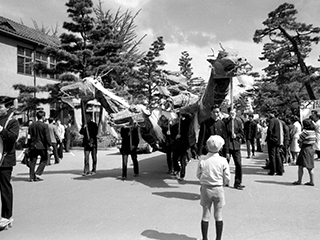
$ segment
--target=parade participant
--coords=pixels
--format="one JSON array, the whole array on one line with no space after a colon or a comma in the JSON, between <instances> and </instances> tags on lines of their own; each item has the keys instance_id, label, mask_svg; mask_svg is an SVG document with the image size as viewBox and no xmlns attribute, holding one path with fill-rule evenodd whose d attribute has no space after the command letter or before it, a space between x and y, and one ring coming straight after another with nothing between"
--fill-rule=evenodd
<instances>
[{"instance_id":1,"label":"parade participant","mask_svg":"<svg viewBox=\"0 0 320 240\"><path fill-rule=\"evenodd\" d=\"M309 173L310 181L304 184L310 186L314 186L313 172L314 166L314 151L313 146L315 142L316 137L315 134L315 127L311 119L306 119L304 120L303 121L303 131L302 131L298 140L301 149L298 156L297 160L296 165L298 165L298 180L292 183L295 185L300 185L302 181L303 173L303 168L306 167Z\"/></svg>"},{"instance_id":2,"label":"parade participant","mask_svg":"<svg viewBox=\"0 0 320 240\"><path fill-rule=\"evenodd\" d=\"M201 225L202 239L207 240L208 231L209 223L211 215L211 207L213 203L214 209L214 214L216 230L216 239L220 240L222 236L223 226L222 212L222 208L225 204L225 198L223 186L229 184L230 176L229 164L225 158L220 156L219 152L224 144L224 139L221 136L215 135L210 136L206 143L207 148L208 152L207 155L201 157L198 164L197 173L197 177L200 181L201 185L200 193L201 192L201 203L203 210Z\"/></svg>"},{"instance_id":3,"label":"parade participant","mask_svg":"<svg viewBox=\"0 0 320 240\"><path fill-rule=\"evenodd\" d=\"M17 120L12 118L13 113L9 113L5 100L6 99L1 99L0 108L0 136L3 142L3 149L2 156L0 159L0 183L1 205L1 210L0 229L2 229L9 225L12 226L13 217L13 188L11 182L13 168L16 164L16 155L15 144L19 134L19 124Z\"/></svg>"},{"instance_id":4,"label":"parade participant","mask_svg":"<svg viewBox=\"0 0 320 240\"><path fill-rule=\"evenodd\" d=\"M225 123L221 120L220 115L220 108L218 105L214 105L211 109L211 117L203 122L201 123L200 128L197 146L197 154L200 155L205 154L207 153L207 149L205 148L207 139L212 135L217 135L221 136L226 142L226 127ZM226 146L224 145L220 152L220 156L226 157Z\"/></svg>"},{"instance_id":5,"label":"parade participant","mask_svg":"<svg viewBox=\"0 0 320 240\"><path fill-rule=\"evenodd\" d=\"M280 154L279 150L281 145L283 145L284 135L284 131L282 123L277 117L276 115L276 111L274 111L270 113L270 119L268 128L267 133L267 139L268 149L269 161L270 167L269 165L270 170L268 174L269 175L283 175L283 165Z\"/></svg>"},{"instance_id":6,"label":"parade participant","mask_svg":"<svg viewBox=\"0 0 320 240\"><path fill-rule=\"evenodd\" d=\"M187 151L189 147L189 140L188 131L192 120L191 115L186 113L184 114L179 113L179 121L173 128L173 136L175 136L175 141L174 139L172 150L173 148L173 165L175 173L177 179L183 181L186 173L186 167L188 160L188 153Z\"/></svg>"},{"instance_id":7,"label":"parade participant","mask_svg":"<svg viewBox=\"0 0 320 240\"><path fill-rule=\"evenodd\" d=\"M252 150L252 156L255 156L255 140L257 133L257 125L253 118L254 118L253 114L249 114L249 120L244 123L244 134L246 142L247 154L247 158L250 158L250 153ZM250 151L250 147L251 145L251 149Z\"/></svg>"},{"instance_id":8,"label":"parade participant","mask_svg":"<svg viewBox=\"0 0 320 240\"><path fill-rule=\"evenodd\" d=\"M58 155L60 159L60 161L63 157L63 145L65 133L65 128L63 124L61 124L61 122L58 118L56 121L57 128L57 132L59 137L58 150Z\"/></svg>"},{"instance_id":9,"label":"parade participant","mask_svg":"<svg viewBox=\"0 0 320 240\"><path fill-rule=\"evenodd\" d=\"M132 118L128 126L123 126L120 131L122 131L120 133L122 140L120 151L122 155L122 180L125 180L127 177L127 168L128 156L130 153L133 164L134 177L139 175L139 168L137 156L137 149L139 142L139 138L138 127L136 123Z\"/></svg>"},{"instance_id":10,"label":"parade participant","mask_svg":"<svg viewBox=\"0 0 320 240\"><path fill-rule=\"evenodd\" d=\"M44 180L39 176L41 176L47 164L48 156L48 151L49 147L52 151L52 144L50 139L49 128L45 122L44 124L45 112L41 110L36 113L37 121L31 124L28 129L30 137L29 148L30 152L29 175L29 182L40 181ZM40 162L38 167L35 172L35 168L38 156L40 156Z\"/></svg>"},{"instance_id":11,"label":"parade participant","mask_svg":"<svg viewBox=\"0 0 320 240\"><path fill-rule=\"evenodd\" d=\"M162 115L160 118L159 122L161 122L161 126L163 135L165 136L164 147L163 147L165 151L166 155L167 166L168 168L167 174L174 174L173 167L173 149L172 149L175 136L173 136L172 132L172 128L173 122Z\"/></svg>"},{"instance_id":12,"label":"parade participant","mask_svg":"<svg viewBox=\"0 0 320 240\"><path fill-rule=\"evenodd\" d=\"M231 107L228 108L229 116L226 120L225 120L227 132L227 140L226 144L227 150L227 159L229 163L230 161L230 157L232 156L235 166L235 175L234 188L241 190L245 187L242 183L242 173L241 152L241 143L244 136L243 129L243 125L242 120L237 117L236 118L236 114L235 109L231 109Z\"/></svg>"},{"instance_id":13,"label":"parade participant","mask_svg":"<svg viewBox=\"0 0 320 240\"><path fill-rule=\"evenodd\" d=\"M48 123L50 138L53 150L52 151L53 157L54 155L55 164L59 164L60 162L60 160L58 154L58 149L57 147L59 143L60 139L57 132L57 127L54 123L54 119L53 118L49 118L48 121ZM48 165L50 165L50 161L51 157L49 153L48 156Z\"/></svg>"},{"instance_id":14,"label":"parade participant","mask_svg":"<svg viewBox=\"0 0 320 240\"><path fill-rule=\"evenodd\" d=\"M86 114L86 121L82 128L80 130L80 134L84 135L83 136L83 142L82 146L84 147L84 169L83 176L86 176L92 174L92 175L96 174L97 160L97 143L98 127L96 123L92 121L92 118L90 114ZM91 152L92 162L92 170L90 173L90 169L89 158Z\"/></svg>"}]
</instances>

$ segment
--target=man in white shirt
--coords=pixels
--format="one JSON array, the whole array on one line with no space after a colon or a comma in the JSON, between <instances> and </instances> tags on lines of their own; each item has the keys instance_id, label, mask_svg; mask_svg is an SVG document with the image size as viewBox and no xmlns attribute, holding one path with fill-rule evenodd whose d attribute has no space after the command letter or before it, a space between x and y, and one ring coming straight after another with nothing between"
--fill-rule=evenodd
<instances>
[{"instance_id":1,"label":"man in white shirt","mask_svg":"<svg viewBox=\"0 0 320 240\"><path fill-rule=\"evenodd\" d=\"M64 125L62 125L60 120L58 118L56 121L57 128L57 132L59 137L60 143L58 145L58 155L61 160L63 157L63 142L65 133L65 129Z\"/></svg>"},{"instance_id":2,"label":"man in white shirt","mask_svg":"<svg viewBox=\"0 0 320 240\"><path fill-rule=\"evenodd\" d=\"M201 204L203 208L203 212L201 224L202 239L207 240L209 222L211 215L211 209L212 203L214 206L214 214L216 229L216 239L220 240L222 235L223 227L222 212L222 208L225 204L225 199L223 186L229 184L230 178L230 172L229 165L226 158L220 156L219 151L225 143L224 139L218 135L213 135L209 137L206 143L207 148L208 152L207 155L201 157L198 164L197 173L197 177L200 181L201 185Z\"/></svg>"}]
</instances>

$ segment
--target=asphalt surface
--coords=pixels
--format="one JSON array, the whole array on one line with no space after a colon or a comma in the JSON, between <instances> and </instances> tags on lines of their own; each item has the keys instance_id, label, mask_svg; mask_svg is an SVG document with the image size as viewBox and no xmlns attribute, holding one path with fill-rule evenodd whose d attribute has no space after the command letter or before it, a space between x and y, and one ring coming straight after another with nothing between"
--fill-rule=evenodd
<instances>
[{"instance_id":1,"label":"asphalt surface","mask_svg":"<svg viewBox=\"0 0 320 240\"><path fill-rule=\"evenodd\" d=\"M71 153L65 153L63 159L60 164L48 166L45 170L42 182L28 182L28 168L19 162L14 169L13 177L14 197L14 220L12 228L0 232L0 239L7 240L55 240L74 239L139 240L155 239L160 240L192 240L201 239L200 225L202 208L199 204L199 190L200 186L196 176L197 160L191 160L188 165L185 181L179 181L172 176L167 174L165 155L160 152L139 155L140 177L134 177L131 162L128 171L128 177L126 181L120 180L121 172L121 156L116 148L98 152L98 171L96 175L86 177L82 177L83 163L83 151L74 149ZM320 239L320 190L320 162L315 161L315 187L302 185L298 186L291 185L297 178L297 166L286 166L284 176L267 176L267 171L261 168L265 163L266 154L258 153L256 157L248 159L242 150L243 164L243 184L247 187L242 191L229 187L225 188L226 204L223 210L224 230L222 239L239 240L303 240ZM212 219L209 226L210 239L215 239L214 219ZM234 166L231 159L231 187L234 179ZM306 169L302 182L310 181Z\"/></svg>"}]
</instances>

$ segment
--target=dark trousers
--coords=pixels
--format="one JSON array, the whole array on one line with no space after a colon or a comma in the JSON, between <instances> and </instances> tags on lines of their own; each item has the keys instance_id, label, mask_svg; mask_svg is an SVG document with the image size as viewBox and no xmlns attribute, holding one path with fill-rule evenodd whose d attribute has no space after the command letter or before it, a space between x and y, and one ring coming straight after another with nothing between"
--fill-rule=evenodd
<instances>
[{"instance_id":1,"label":"dark trousers","mask_svg":"<svg viewBox=\"0 0 320 240\"><path fill-rule=\"evenodd\" d=\"M52 143L52 147L53 147L52 153L54 157L55 163L59 163L59 158L58 154L57 143ZM48 163L50 163L50 159L51 157L49 154L48 159Z\"/></svg>"},{"instance_id":2,"label":"dark trousers","mask_svg":"<svg viewBox=\"0 0 320 240\"><path fill-rule=\"evenodd\" d=\"M234 161L235 167L235 180L234 185L237 186L237 185L241 185L242 181L242 170L241 155L241 151L239 150L231 150L230 148L229 153L232 157ZM230 162L230 159L229 160Z\"/></svg>"},{"instance_id":3,"label":"dark trousers","mask_svg":"<svg viewBox=\"0 0 320 240\"><path fill-rule=\"evenodd\" d=\"M35 174L41 176L47 164L48 155L47 153L47 149L32 149L30 152L30 156L29 173L30 179L35 179ZM38 167L36 171L35 172L35 168L38 156L40 156L40 162Z\"/></svg>"},{"instance_id":4,"label":"dark trousers","mask_svg":"<svg viewBox=\"0 0 320 240\"><path fill-rule=\"evenodd\" d=\"M261 138L256 138L256 143L257 149L256 147L257 152L264 152L262 151L261 142Z\"/></svg>"},{"instance_id":5,"label":"dark trousers","mask_svg":"<svg viewBox=\"0 0 320 240\"><path fill-rule=\"evenodd\" d=\"M63 142L60 142L57 146L58 151L58 155L61 160L63 157Z\"/></svg>"},{"instance_id":6,"label":"dark trousers","mask_svg":"<svg viewBox=\"0 0 320 240\"><path fill-rule=\"evenodd\" d=\"M10 182L13 169L13 167L0 167L0 185L1 201L2 205L1 210L1 217L9 219L12 215L13 209L13 191L12 187L11 182Z\"/></svg>"},{"instance_id":7,"label":"dark trousers","mask_svg":"<svg viewBox=\"0 0 320 240\"><path fill-rule=\"evenodd\" d=\"M270 165L270 174L274 174L277 173L282 174L283 172L283 165L280 154L279 150L279 146L275 144L274 143L269 141L268 144L268 150Z\"/></svg>"},{"instance_id":8,"label":"dark trousers","mask_svg":"<svg viewBox=\"0 0 320 240\"><path fill-rule=\"evenodd\" d=\"M252 155L256 154L255 153L255 140L254 138L252 139L247 139L246 142L247 152L247 156L250 157L250 146L251 148Z\"/></svg>"},{"instance_id":9,"label":"dark trousers","mask_svg":"<svg viewBox=\"0 0 320 240\"><path fill-rule=\"evenodd\" d=\"M65 151L67 152L71 151L70 150L71 139L70 138L66 138L65 141Z\"/></svg>"},{"instance_id":10,"label":"dark trousers","mask_svg":"<svg viewBox=\"0 0 320 240\"><path fill-rule=\"evenodd\" d=\"M173 151L173 155L174 171L176 172L180 172L180 177L183 178L185 177L186 171L186 167L188 158L188 154L187 151ZM180 162L180 166L179 164Z\"/></svg>"},{"instance_id":11,"label":"dark trousers","mask_svg":"<svg viewBox=\"0 0 320 240\"><path fill-rule=\"evenodd\" d=\"M90 158L90 154L91 152L92 162L92 172L96 172L97 160L97 148L85 148L84 151L84 173L89 173L90 169L89 158Z\"/></svg>"},{"instance_id":12,"label":"dark trousers","mask_svg":"<svg viewBox=\"0 0 320 240\"><path fill-rule=\"evenodd\" d=\"M171 155L173 155L171 147L167 147L166 150L166 157L168 169L168 170L170 173L173 169L173 165L172 158L173 156Z\"/></svg>"},{"instance_id":13,"label":"dark trousers","mask_svg":"<svg viewBox=\"0 0 320 240\"><path fill-rule=\"evenodd\" d=\"M138 163L136 149L131 150L131 153L130 153L133 164L134 175L135 174L139 174L139 165ZM129 153L123 153L122 156L122 177L127 177L127 166Z\"/></svg>"}]
</instances>

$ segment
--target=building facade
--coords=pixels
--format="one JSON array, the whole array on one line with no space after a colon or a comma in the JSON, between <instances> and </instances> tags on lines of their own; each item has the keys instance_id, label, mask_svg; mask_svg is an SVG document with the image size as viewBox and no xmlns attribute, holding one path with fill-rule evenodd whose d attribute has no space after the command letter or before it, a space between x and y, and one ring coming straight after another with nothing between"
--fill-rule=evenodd
<instances>
[{"instance_id":1,"label":"building facade","mask_svg":"<svg viewBox=\"0 0 320 240\"><path fill-rule=\"evenodd\" d=\"M50 68L54 67L56 63L54 59L44 53L44 48L49 45L57 46L59 43L59 39L55 37L47 35L38 30L33 29L13 21L4 17L0 16L0 50L1 54L0 63L0 96L4 96L13 98L17 98L19 94L19 90L14 90L13 85L18 84L22 84L28 86L44 86L44 85L57 83L57 76L55 75L44 74L40 73L36 74L32 67L35 62L40 62ZM44 98L49 96L45 93L33 93L31 97ZM50 106L46 105L43 105L38 107L41 108L46 112L48 117L50 114Z\"/></svg>"}]
</instances>

